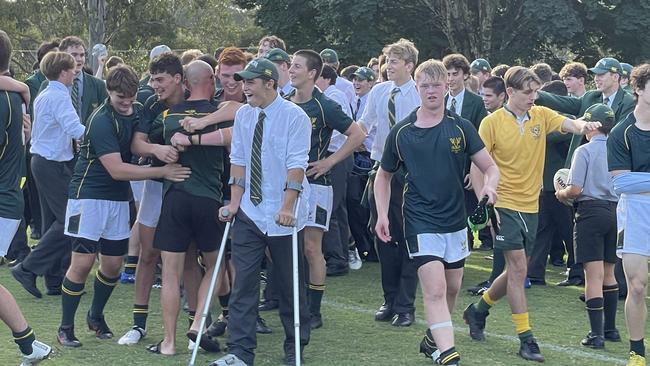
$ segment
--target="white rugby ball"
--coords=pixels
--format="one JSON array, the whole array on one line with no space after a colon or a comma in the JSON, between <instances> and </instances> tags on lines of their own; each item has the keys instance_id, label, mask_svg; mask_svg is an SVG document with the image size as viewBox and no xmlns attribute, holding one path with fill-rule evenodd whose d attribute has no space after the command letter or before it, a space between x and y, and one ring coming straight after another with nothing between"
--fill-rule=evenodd
<instances>
[{"instance_id":1,"label":"white rugby ball","mask_svg":"<svg viewBox=\"0 0 650 366\"><path fill-rule=\"evenodd\" d=\"M567 188L568 185L569 175L570 170L566 168L562 168L557 171L554 176L553 181L554 187L556 192L561 190ZM572 206L574 201L573 198L566 203L570 206Z\"/></svg>"}]
</instances>

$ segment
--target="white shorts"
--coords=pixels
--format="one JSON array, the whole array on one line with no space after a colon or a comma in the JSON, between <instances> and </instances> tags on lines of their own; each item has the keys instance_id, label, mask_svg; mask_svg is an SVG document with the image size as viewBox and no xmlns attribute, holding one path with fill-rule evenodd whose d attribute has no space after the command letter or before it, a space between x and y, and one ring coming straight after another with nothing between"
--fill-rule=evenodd
<instances>
[{"instance_id":1,"label":"white shorts","mask_svg":"<svg viewBox=\"0 0 650 366\"><path fill-rule=\"evenodd\" d=\"M10 245L19 227L21 220L0 217L0 257L6 255Z\"/></svg>"},{"instance_id":2,"label":"white shorts","mask_svg":"<svg viewBox=\"0 0 650 366\"><path fill-rule=\"evenodd\" d=\"M328 231L333 203L333 190L331 186L327 186L315 184L310 184L309 205L309 210L306 227L322 228L324 231Z\"/></svg>"},{"instance_id":3,"label":"white shorts","mask_svg":"<svg viewBox=\"0 0 650 366\"><path fill-rule=\"evenodd\" d=\"M469 256L470 252L468 244L467 227L459 231L450 233L428 233L418 234L415 238L418 243L408 243L409 250L409 254L411 258L418 256L432 256L439 257L447 263L452 263L457 262ZM412 252L410 251L417 248L417 251Z\"/></svg>"},{"instance_id":4,"label":"white shorts","mask_svg":"<svg viewBox=\"0 0 650 366\"><path fill-rule=\"evenodd\" d=\"M130 227L129 223L130 215L128 201L116 201L89 199L68 199L66 211L65 224L65 234L69 236L88 239L93 241L97 241L101 238L109 240L122 240L130 237Z\"/></svg>"},{"instance_id":5,"label":"white shorts","mask_svg":"<svg viewBox=\"0 0 650 366\"><path fill-rule=\"evenodd\" d=\"M130 181L130 184L133 195L134 201L137 203L141 202L141 201L143 194L144 185L145 181Z\"/></svg>"},{"instance_id":6,"label":"white shorts","mask_svg":"<svg viewBox=\"0 0 650 366\"><path fill-rule=\"evenodd\" d=\"M650 257L650 196L637 194L622 194L617 206L617 223L618 239L617 254L620 258L624 254L635 254Z\"/></svg>"},{"instance_id":7,"label":"white shorts","mask_svg":"<svg viewBox=\"0 0 650 366\"><path fill-rule=\"evenodd\" d=\"M164 183L152 180L146 180L144 183L143 195L137 215L137 222L148 227L153 228L157 227L160 216L162 204L162 194L163 184Z\"/></svg>"}]
</instances>

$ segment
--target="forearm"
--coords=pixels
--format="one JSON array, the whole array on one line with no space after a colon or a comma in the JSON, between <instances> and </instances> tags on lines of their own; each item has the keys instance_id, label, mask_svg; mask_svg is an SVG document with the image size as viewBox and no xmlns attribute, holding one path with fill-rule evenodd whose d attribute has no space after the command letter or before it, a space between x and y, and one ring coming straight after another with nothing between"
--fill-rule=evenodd
<instances>
[{"instance_id":1,"label":"forearm","mask_svg":"<svg viewBox=\"0 0 650 366\"><path fill-rule=\"evenodd\" d=\"M241 203L241 200L243 196L245 188L235 184L230 185L231 191L231 195L230 204L235 205L233 206L239 207ZM245 181L246 169L244 166L240 166L232 164L230 170L230 177L238 179Z\"/></svg>"},{"instance_id":2,"label":"forearm","mask_svg":"<svg viewBox=\"0 0 650 366\"><path fill-rule=\"evenodd\" d=\"M349 156L361 146L365 138L365 134L361 128L353 123L350 127L345 134L347 138L343 145L335 152L326 159L331 161L331 166L334 166Z\"/></svg>"},{"instance_id":3,"label":"forearm","mask_svg":"<svg viewBox=\"0 0 650 366\"><path fill-rule=\"evenodd\" d=\"M131 152L136 155L142 157L154 157L156 149L161 145L151 143L147 141L146 134L139 136L137 134L142 134L140 133L136 132L137 135L133 137L131 145Z\"/></svg>"},{"instance_id":4,"label":"forearm","mask_svg":"<svg viewBox=\"0 0 650 366\"><path fill-rule=\"evenodd\" d=\"M232 135L232 127L220 129L207 133L200 133L191 135L192 144L195 145L220 146L229 146L231 141Z\"/></svg>"},{"instance_id":5,"label":"forearm","mask_svg":"<svg viewBox=\"0 0 650 366\"><path fill-rule=\"evenodd\" d=\"M154 179L159 179L164 177L164 167L148 167L125 163L121 163L109 170L109 173L114 180L123 181L137 180Z\"/></svg>"},{"instance_id":6,"label":"forearm","mask_svg":"<svg viewBox=\"0 0 650 366\"><path fill-rule=\"evenodd\" d=\"M497 166L495 165L491 165L484 173L484 184L496 190L499 182L500 176L500 172Z\"/></svg>"},{"instance_id":7,"label":"forearm","mask_svg":"<svg viewBox=\"0 0 650 366\"><path fill-rule=\"evenodd\" d=\"M579 135L585 134L582 131L583 128L585 123L582 121L570 119L565 119L562 125L562 132L567 133L571 133Z\"/></svg>"},{"instance_id":8,"label":"forearm","mask_svg":"<svg viewBox=\"0 0 650 366\"><path fill-rule=\"evenodd\" d=\"M392 179L392 174L389 173L380 168L376 175L373 188L374 192L374 197L376 205L377 213L377 217L386 217L388 214L390 195L391 197L391 188L390 184Z\"/></svg>"},{"instance_id":9,"label":"forearm","mask_svg":"<svg viewBox=\"0 0 650 366\"><path fill-rule=\"evenodd\" d=\"M623 193L630 194L645 194L650 193L650 173L638 172L627 172L619 174L612 177L612 182L615 193L619 195Z\"/></svg>"},{"instance_id":10,"label":"forearm","mask_svg":"<svg viewBox=\"0 0 650 366\"><path fill-rule=\"evenodd\" d=\"M30 96L29 87L24 83L14 79L8 76L0 76L0 90L4 90L9 91L20 93L26 105L30 105Z\"/></svg>"},{"instance_id":11,"label":"forearm","mask_svg":"<svg viewBox=\"0 0 650 366\"><path fill-rule=\"evenodd\" d=\"M221 123L234 120L236 112L243 104L236 102L232 101L222 102L218 110L210 114L199 119L202 122L207 126Z\"/></svg>"},{"instance_id":12,"label":"forearm","mask_svg":"<svg viewBox=\"0 0 650 366\"><path fill-rule=\"evenodd\" d=\"M284 193L282 209L289 211L294 212L294 208L296 204L297 199L300 192L294 189L289 188L285 189ZM304 170L301 168L297 168L293 169L289 169L287 172L287 182L292 182L297 183L302 185L304 178Z\"/></svg>"},{"instance_id":13,"label":"forearm","mask_svg":"<svg viewBox=\"0 0 650 366\"><path fill-rule=\"evenodd\" d=\"M472 184L472 187L477 198L481 199L483 197L479 197L485 184L486 184L487 178L476 165L472 162L470 169L470 180Z\"/></svg>"}]
</instances>

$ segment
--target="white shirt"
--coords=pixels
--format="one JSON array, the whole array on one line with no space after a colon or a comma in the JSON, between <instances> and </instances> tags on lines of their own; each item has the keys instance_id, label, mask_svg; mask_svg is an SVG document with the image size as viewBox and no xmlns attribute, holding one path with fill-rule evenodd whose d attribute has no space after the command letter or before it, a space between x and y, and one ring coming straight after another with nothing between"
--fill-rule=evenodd
<instances>
[{"instance_id":1,"label":"white shirt","mask_svg":"<svg viewBox=\"0 0 650 366\"><path fill-rule=\"evenodd\" d=\"M456 108L454 111L456 114L460 116L462 111L462 105L463 103L466 90L464 87L463 89L459 94L454 97L449 93L448 92L447 98L446 109L451 110L451 105L452 99L453 97L456 101Z\"/></svg>"},{"instance_id":2,"label":"white shirt","mask_svg":"<svg viewBox=\"0 0 650 366\"><path fill-rule=\"evenodd\" d=\"M607 106L611 108L614 100L618 92L618 90L613 93L613 94L609 96L609 100L608 101ZM603 102L605 98L605 96L603 93L602 96Z\"/></svg>"},{"instance_id":3,"label":"white shirt","mask_svg":"<svg viewBox=\"0 0 650 366\"><path fill-rule=\"evenodd\" d=\"M63 84L57 81L49 81L48 86L34 99L34 120L32 128L32 135L30 152L52 161L69 161L73 159L72 139L80 139L85 131L85 127L81 122L74 108L68 88Z\"/></svg>"},{"instance_id":4,"label":"white shirt","mask_svg":"<svg viewBox=\"0 0 650 366\"><path fill-rule=\"evenodd\" d=\"M388 103L391 92L396 86L393 81L386 81L374 86L369 93L367 104L361 117L359 122L369 133L376 127L376 134L372 145L371 154L372 159L380 162L383 152L385 141L390 130L388 112ZM400 91L395 96L396 124L405 118L418 107L420 106L421 101L412 78L409 81L399 87Z\"/></svg>"},{"instance_id":5,"label":"white shirt","mask_svg":"<svg viewBox=\"0 0 650 366\"><path fill-rule=\"evenodd\" d=\"M336 80L335 87L341 91L346 95L347 99L347 103L350 105L356 101L356 95L353 83L346 79L345 77L339 76Z\"/></svg>"},{"instance_id":6,"label":"white shirt","mask_svg":"<svg viewBox=\"0 0 650 366\"><path fill-rule=\"evenodd\" d=\"M284 97L290 94L294 89L294 87L292 86L290 81L286 81L288 82L282 87L281 88L278 84L278 93L279 95L281 90L283 94L280 95Z\"/></svg>"},{"instance_id":7,"label":"white shirt","mask_svg":"<svg viewBox=\"0 0 650 366\"><path fill-rule=\"evenodd\" d=\"M368 98L369 92L362 96L357 96L355 101L352 107L354 112L353 112L356 119L360 119L363 114ZM363 143L366 151L371 151L374 139L376 132L376 127L369 131Z\"/></svg>"},{"instance_id":8,"label":"white shirt","mask_svg":"<svg viewBox=\"0 0 650 366\"><path fill-rule=\"evenodd\" d=\"M245 191L242 198L240 209L255 223L259 230L269 236L286 236L292 234L292 228L280 226L275 223L275 216L281 208L284 198L284 190L287 179L287 170L292 169L306 169L309 157L311 130L311 123L309 118L300 107L278 95L270 105L263 109L266 116L264 120L261 163L262 161L262 202L256 207L250 200L250 167L252 144L255 128L260 113L262 109L245 104L236 113L231 144L230 161L232 165L246 167ZM300 197L300 205L297 217L297 226L300 231L307 221L309 193L309 185L306 177L302 181L303 191Z\"/></svg>"},{"instance_id":9,"label":"white shirt","mask_svg":"<svg viewBox=\"0 0 650 366\"><path fill-rule=\"evenodd\" d=\"M324 92L325 96L333 100L340 105L346 115L352 118L352 112L349 103L347 103L347 98L345 94L334 86L329 86ZM329 152L334 152L338 151L345 142L347 137L336 130L333 131L328 149Z\"/></svg>"}]
</instances>

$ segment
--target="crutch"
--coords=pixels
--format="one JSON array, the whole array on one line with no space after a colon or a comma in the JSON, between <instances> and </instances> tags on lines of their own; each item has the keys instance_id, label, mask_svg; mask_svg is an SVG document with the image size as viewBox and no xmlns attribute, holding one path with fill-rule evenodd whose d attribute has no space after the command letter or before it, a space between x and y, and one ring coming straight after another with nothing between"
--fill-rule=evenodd
<instances>
[{"instance_id":1,"label":"crutch","mask_svg":"<svg viewBox=\"0 0 650 366\"><path fill-rule=\"evenodd\" d=\"M210 305L213 295L215 285L224 254L227 241L232 220L227 222L225 228L212 276L210 285L201 316L200 326L194 346L191 358L188 365L190 366L194 366L198 350L208 314ZM222 216L229 216L229 211L225 208Z\"/></svg>"},{"instance_id":2,"label":"crutch","mask_svg":"<svg viewBox=\"0 0 650 366\"><path fill-rule=\"evenodd\" d=\"M301 366L300 324L300 317L299 294L300 287L305 285L299 282L298 237L297 224L299 207L300 205L300 193L297 198L296 205L294 209L294 222L292 234L292 255L293 285L293 306L294 328L294 341L296 361L296 366Z\"/></svg>"}]
</instances>

